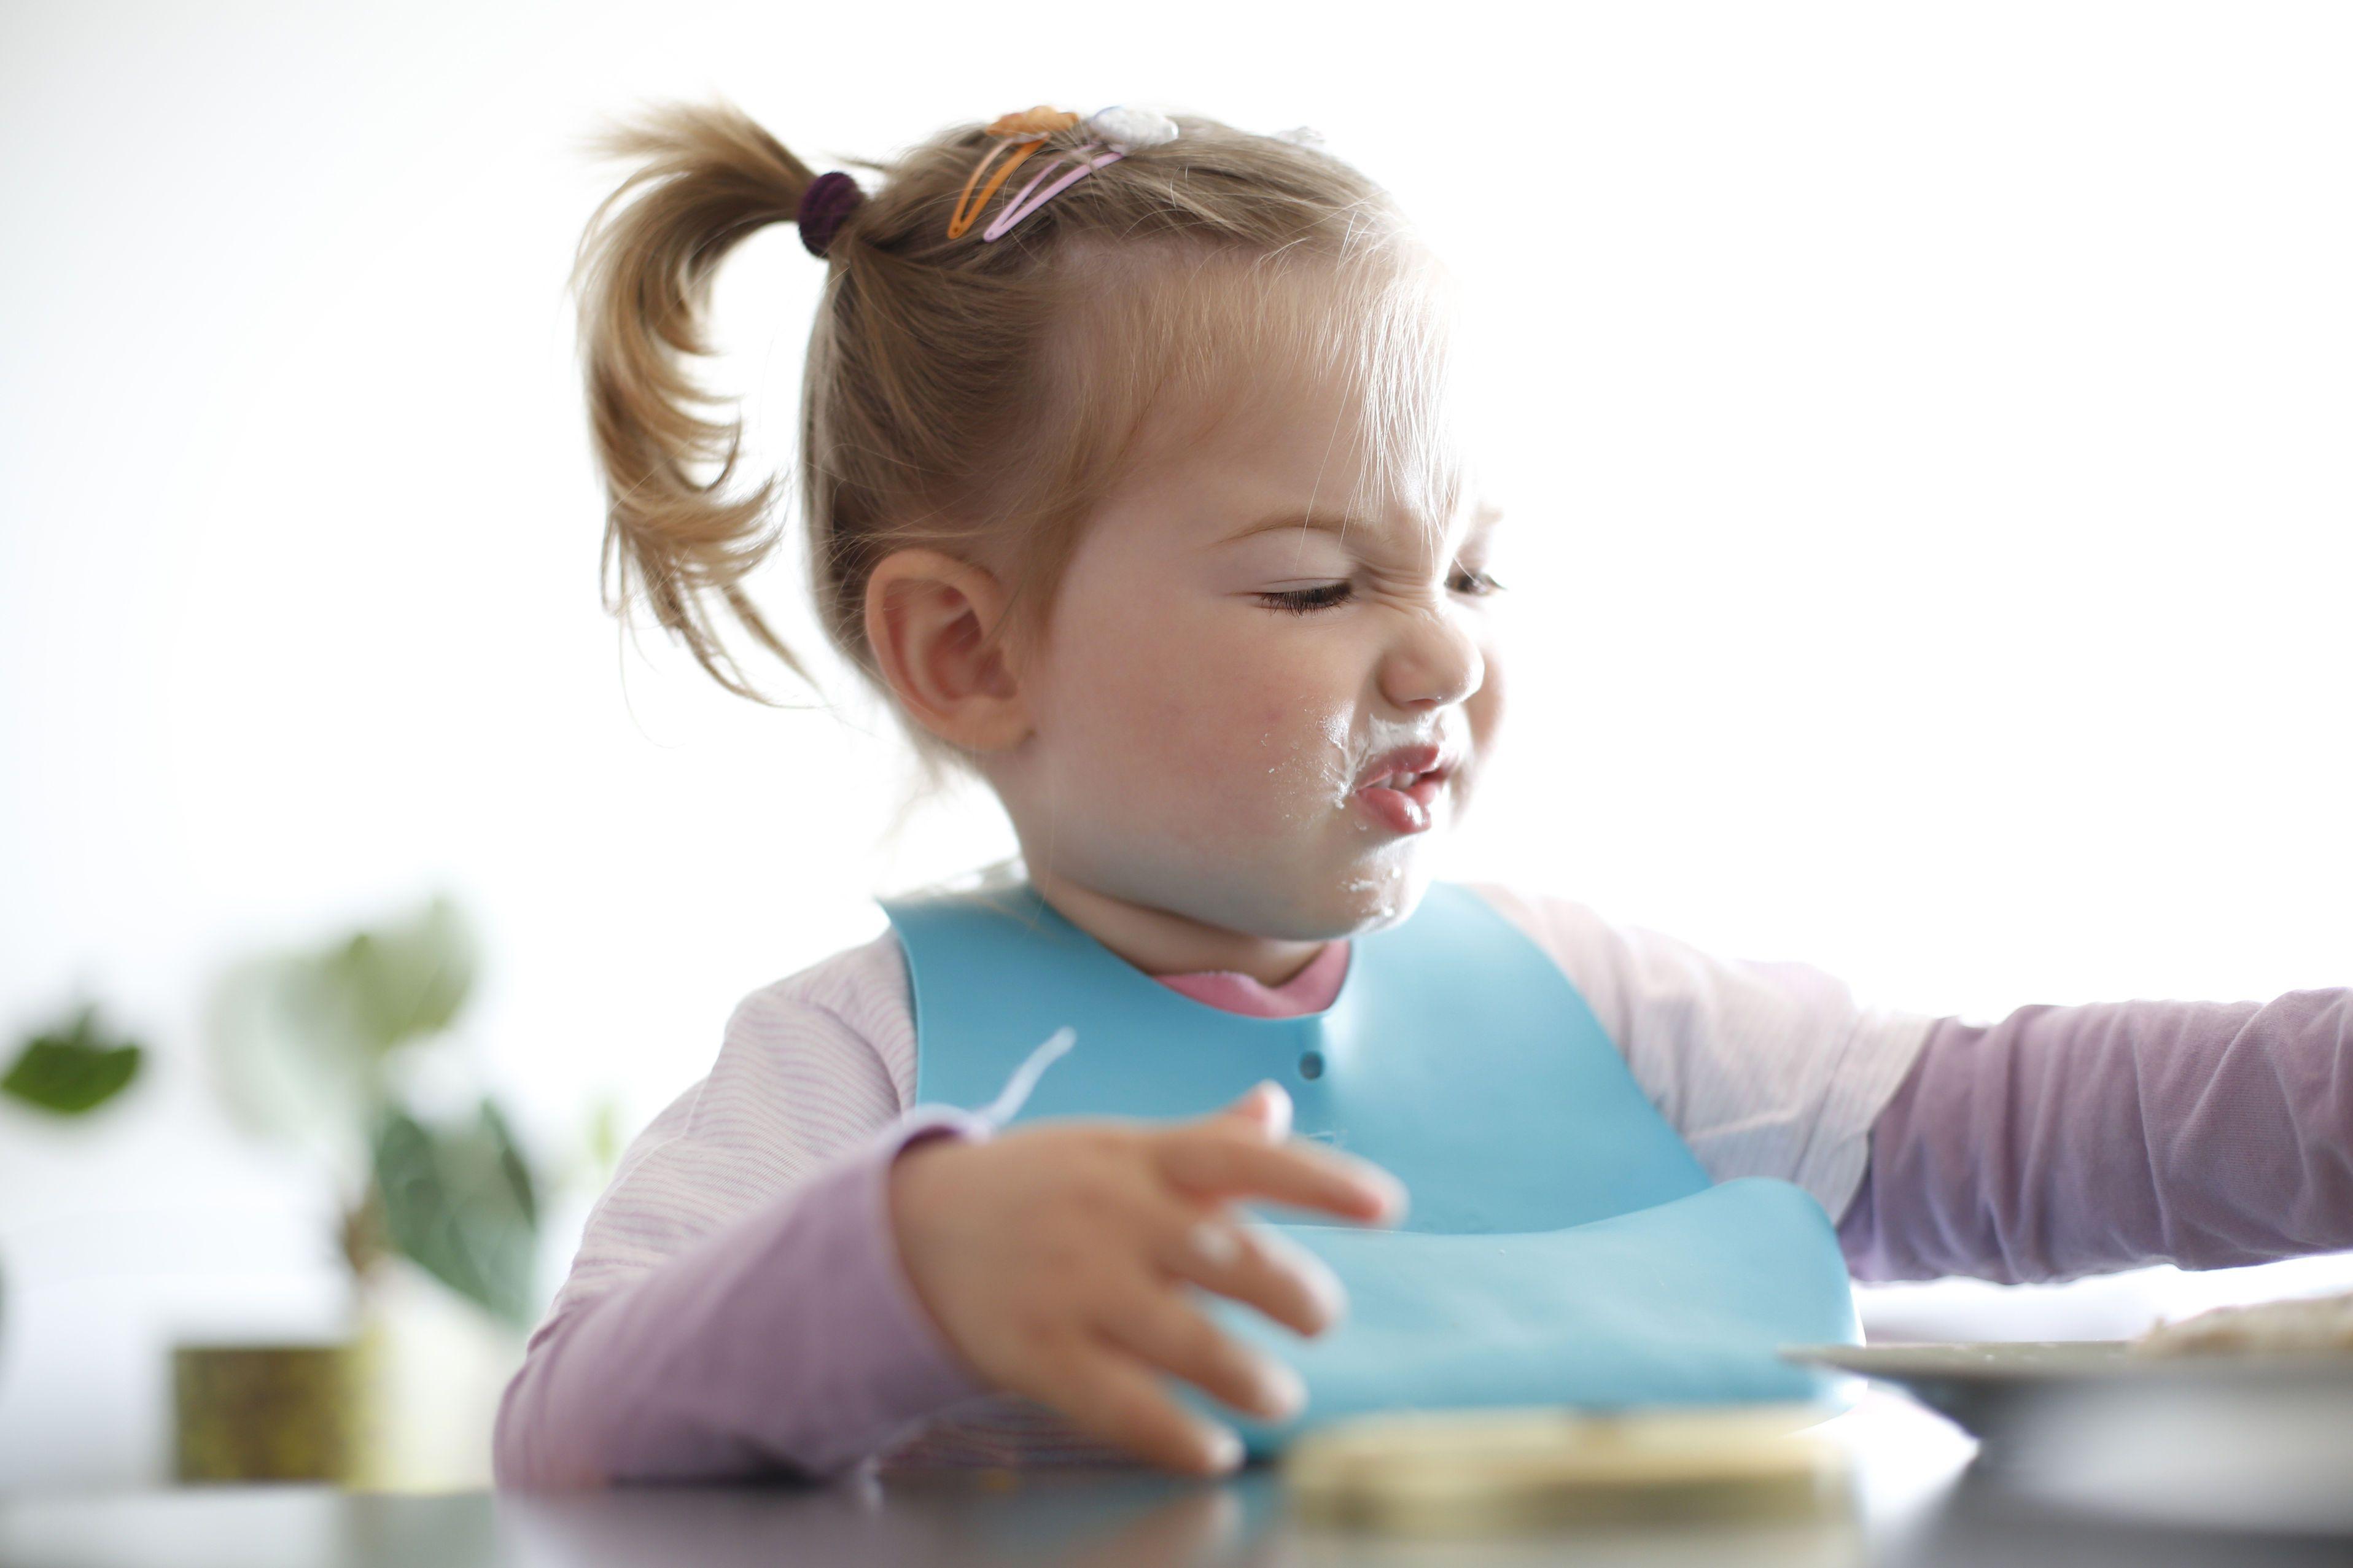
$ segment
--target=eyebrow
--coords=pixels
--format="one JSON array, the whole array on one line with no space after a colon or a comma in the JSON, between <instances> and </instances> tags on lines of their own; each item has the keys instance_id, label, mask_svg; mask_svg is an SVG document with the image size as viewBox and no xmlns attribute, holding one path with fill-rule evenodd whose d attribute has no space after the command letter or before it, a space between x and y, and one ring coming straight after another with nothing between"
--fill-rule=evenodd
<instances>
[{"instance_id":1,"label":"eyebrow","mask_svg":"<svg viewBox=\"0 0 2353 1568\"><path fill-rule=\"evenodd\" d=\"M1344 537L1352 527L1361 531L1365 525L1362 520L1335 514L1286 510L1262 518L1215 542L1219 545L1229 544L1276 530L1296 528L1332 532ZM1500 505L1487 501L1474 510L1465 539L1475 538L1498 524L1504 514Z\"/></svg>"},{"instance_id":2,"label":"eyebrow","mask_svg":"<svg viewBox=\"0 0 2353 1568\"><path fill-rule=\"evenodd\" d=\"M1222 537L1215 542L1221 544L1232 543L1281 529L1300 528L1344 534L1356 520L1331 514L1285 510L1270 515Z\"/></svg>"}]
</instances>

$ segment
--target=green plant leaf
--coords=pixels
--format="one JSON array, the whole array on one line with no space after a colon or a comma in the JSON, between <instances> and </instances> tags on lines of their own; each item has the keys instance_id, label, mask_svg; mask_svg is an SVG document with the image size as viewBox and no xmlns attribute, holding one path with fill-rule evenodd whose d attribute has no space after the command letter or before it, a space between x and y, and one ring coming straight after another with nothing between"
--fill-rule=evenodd
<instances>
[{"instance_id":1,"label":"green plant leaf","mask_svg":"<svg viewBox=\"0 0 2353 1568\"><path fill-rule=\"evenodd\" d=\"M503 1115L486 1098L473 1121L436 1128L396 1108L384 1114L375 1141L375 1174L392 1245L457 1292L509 1323L527 1329L538 1307L533 1288L539 1207L530 1173Z\"/></svg>"},{"instance_id":2,"label":"green plant leaf","mask_svg":"<svg viewBox=\"0 0 2353 1568\"><path fill-rule=\"evenodd\" d=\"M135 1079L142 1059L142 1047L129 1040L109 1041L99 1029L94 1005L84 1006L69 1023L28 1039L0 1084L0 1090L21 1101L58 1115L72 1116L87 1113L116 1096Z\"/></svg>"},{"instance_id":3,"label":"green plant leaf","mask_svg":"<svg viewBox=\"0 0 2353 1568\"><path fill-rule=\"evenodd\" d=\"M353 1039L351 1030L310 955L280 953L249 958L225 971L214 987L206 1020L212 1079L232 1119L246 1131L322 1158L346 1190L368 1180L375 1129L382 1100L376 1059Z\"/></svg>"},{"instance_id":4,"label":"green plant leaf","mask_svg":"<svg viewBox=\"0 0 2353 1568\"><path fill-rule=\"evenodd\" d=\"M383 1055L411 1039L447 1030L471 992L475 968L474 945L452 901L436 897L414 919L356 933L320 958L322 982L341 1001L358 1044L375 1054Z\"/></svg>"},{"instance_id":5,"label":"green plant leaf","mask_svg":"<svg viewBox=\"0 0 2353 1568\"><path fill-rule=\"evenodd\" d=\"M393 1095L391 1065L406 1047L448 1030L470 994L477 968L476 944L453 902L438 897L409 917L358 931L320 949L259 955L227 970L216 986L207 1016L210 1056L223 1099L238 1121L251 1131L326 1158L340 1180L359 1183L370 1173L377 1120Z\"/></svg>"}]
</instances>

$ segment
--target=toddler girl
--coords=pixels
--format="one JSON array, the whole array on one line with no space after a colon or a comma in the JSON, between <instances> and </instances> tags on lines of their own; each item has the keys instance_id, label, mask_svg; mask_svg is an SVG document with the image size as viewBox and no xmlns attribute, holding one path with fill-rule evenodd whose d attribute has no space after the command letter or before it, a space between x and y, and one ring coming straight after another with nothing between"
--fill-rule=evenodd
<instances>
[{"instance_id":1,"label":"toddler girl","mask_svg":"<svg viewBox=\"0 0 2353 1568\"><path fill-rule=\"evenodd\" d=\"M1005 804L1022 853L966 892L891 904L892 929L754 993L734 1010L712 1068L632 1144L501 1406L495 1447L503 1486L1129 1457L1207 1474L1236 1464L1242 1447L1204 1397L1261 1424L1300 1415L1303 1367L1375 1404L1403 1371L1314 1363L1345 1304L1397 1313L1512 1299L1525 1323L1610 1310L1620 1284L1596 1258L1514 1279L1460 1238L1601 1236L1640 1253L1620 1318L1640 1338L1643 1283L1759 1247L1733 1298L1791 1289L1791 1319L1851 1333L1845 1277L2049 1279L2162 1260L2204 1268L2353 1245L2353 1004L2345 991L2298 992L2266 1005L2167 1003L2023 1009L1993 1026L1867 1009L1817 970L1717 959L1537 889L1430 881L1422 851L1466 806L1497 745L1505 668L1489 608L1494 527L1448 427L1446 306L1433 264L1379 188L1298 134L1261 137L1201 119L1035 110L944 133L884 167L872 191L806 165L732 108L674 108L614 138L639 164L593 219L582 250L587 386L608 492L607 563L723 684L754 694L723 627L802 671L741 587L767 550L772 486L727 500L735 430L702 419L678 355L697 351L711 274L742 237L788 221L828 271L807 363L799 474L816 604L828 637L890 701L928 773L971 769ZM1496 1386L1475 1332L1404 1344L1443 1394ZM978 1108L1065 1016L1079 1043L1060 1064L1032 1059L991 1112ZM1245 1223L1243 1202L1309 1211L1319 1227ZM1404 1271L1359 1241L1420 1245ZM1646 1387L1680 1375L1672 1331Z\"/></svg>"}]
</instances>

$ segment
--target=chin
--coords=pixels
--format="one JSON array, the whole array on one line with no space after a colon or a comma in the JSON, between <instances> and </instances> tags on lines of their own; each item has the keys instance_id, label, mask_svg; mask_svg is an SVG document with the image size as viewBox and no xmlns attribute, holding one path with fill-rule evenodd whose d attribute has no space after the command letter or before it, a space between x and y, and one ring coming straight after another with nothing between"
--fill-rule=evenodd
<instances>
[{"instance_id":1,"label":"chin","mask_svg":"<svg viewBox=\"0 0 2353 1568\"><path fill-rule=\"evenodd\" d=\"M1398 923L1419 904L1429 879L1417 872L1400 875L1394 868L1358 867L1333 875L1305 875L1258 889L1259 896L1214 901L1216 908L1184 911L1200 921L1268 939L1297 942L1346 940Z\"/></svg>"},{"instance_id":2,"label":"chin","mask_svg":"<svg viewBox=\"0 0 2353 1568\"><path fill-rule=\"evenodd\" d=\"M1336 921L1345 928L1331 932L1334 936L1362 935L1399 924L1410 916L1426 892L1430 879L1417 857L1404 863L1392 862L1359 867L1345 874L1334 893Z\"/></svg>"},{"instance_id":3,"label":"chin","mask_svg":"<svg viewBox=\"0 0 2353 1568\"><path fill-rule=\"evenodd\" d=\"M1402 923L1418 908L1431 880L1422 841L1388 845L1376 852L1345 857L1335 865L1318 855L1290 857L1270 846L1259 854L1228 855L1184 868L1166 867L1166 878L1092 883L1131 901L1166 910L1203 923L1268 939L1297 942L1348 939Z\"/></svg>"}]
</instances>

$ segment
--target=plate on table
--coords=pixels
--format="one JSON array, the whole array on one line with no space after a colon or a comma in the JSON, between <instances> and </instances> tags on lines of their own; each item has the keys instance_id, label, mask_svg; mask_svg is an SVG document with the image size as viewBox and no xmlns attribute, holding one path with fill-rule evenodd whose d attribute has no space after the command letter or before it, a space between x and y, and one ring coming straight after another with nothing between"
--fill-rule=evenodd
<instances>
[{"instance_id":1,"label":"plate on table","mask_svg":"<svg viewBox=\"0 0 2353 1568\"><path fill-rule=\"evenodd\" d=\"M1981 1440L1980 1464L2007 1484L2053 1500L2105 1512L2215 1528L2353 1533L2353 1354L2306 1350L2165 1355L2136 1352L2127 1341L1802 1346L1784 1350L1785 1359L1849 1372L1898 1386Z\"/></svg>"}]
</instances>

